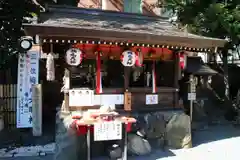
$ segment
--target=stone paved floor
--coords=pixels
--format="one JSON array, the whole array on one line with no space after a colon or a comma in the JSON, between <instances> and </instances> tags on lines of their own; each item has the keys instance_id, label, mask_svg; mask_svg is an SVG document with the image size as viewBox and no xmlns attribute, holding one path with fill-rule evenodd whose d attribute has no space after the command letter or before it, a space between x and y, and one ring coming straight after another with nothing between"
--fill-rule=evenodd
<instances>
[{"instance_id":1,"label":"stone paved floor","mask_svg":"<svg viewBox=\"0 0 240 160\"><path fill-rule=\"evenodd\" d=\"M163 153L159 151L154 154L150 155L152 156L138 158L137 160L192 160L201 160L205 159L218 160L239 160L240 135L240 128L235 128L229 125L227 126L218 126L210 127L208 130L204 131L198 131L194 134L193 141L194 148L190 149L172 150L166 151L168 152Z\"/></svg>"},{"instance_id":2,"label":"stone paved floor","mask_svg":"<svg viewBox=\"0 0 240 160\"><path fill-rule=\"evenodd\" d=\"M218 160L239 160L240 135L240 128L235 128L229 125L225 126L215 126L208 129L204 131L197 131L194 135L193 141L195 147L191 149L183 150L185 149L179 150L170 150L163 152L160 151L154 152L151 156L135 158L129 158L129 160L194 160L201 160L205 159ZM8 158L4 158L4 160L52 160L52 155L41 157L32 157ZM106 160L106 158L101 159Z\"/></svg>"},{"instance_id":3,"label":"stone paved floor","mask_svg":"<svg viewBox=\"0 0 240 160\"><path fill-rule=\"evenodd\" d=\"M0 160L53 160L53 156L51 155L46 155L48 156L36 157L23 157L9 158L0 158Z\"/></svg>"},{"instance_id":4,"label":"stone paved floor","mask_svg":"<svg viewBox=\"0 0 240 160\"><path fill-rule=\"evenodd\" d=\"M40 137L35 137L32 135L32 131L28 129L22 129L24 130L17 129L9 130L7 129L0 132L0 148L5 148L11 146L11 147L26 146L41 145L45 145L54 142L55 136L53 129L51 131L47 131Z\"/></svg>"}]
</instances>

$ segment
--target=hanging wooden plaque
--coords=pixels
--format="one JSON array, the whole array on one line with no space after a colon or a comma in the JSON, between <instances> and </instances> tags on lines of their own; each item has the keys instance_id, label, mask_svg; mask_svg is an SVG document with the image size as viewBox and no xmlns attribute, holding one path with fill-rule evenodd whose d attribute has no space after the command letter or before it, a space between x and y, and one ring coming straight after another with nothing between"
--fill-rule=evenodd
<instances>
[{"instance_id":1,"label":"hanging wooden plaque","mask_svg":"<svg viewBox=\"0 0 240 160\"><path fill-rule=\"evenodd\" d=\"M124 95L124 110L127 111L131 111L132 110L131 105L132 107L132 99L131 92L125 92Z\"/></svg>"}]
</instances>

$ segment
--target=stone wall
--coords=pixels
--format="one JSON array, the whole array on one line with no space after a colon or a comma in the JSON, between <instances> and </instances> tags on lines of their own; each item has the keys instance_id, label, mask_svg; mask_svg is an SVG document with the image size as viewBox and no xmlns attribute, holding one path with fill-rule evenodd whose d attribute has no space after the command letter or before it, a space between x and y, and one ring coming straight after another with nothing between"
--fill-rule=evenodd
<instances>
[{"instance_id":1,"label":"stone wall","mask_svg":"<svg viewBox=\"0 0 240 160\"><path fill-rule=\"evenodd\" d=\"M138 121L134 126L135 131L141 129L145 134L146 139L151 143L151 147L156 147L160 149L165 147L178 148L188 148L192 146L191 136L190 129L190 118L185 114L181 111L166 111L162 112L148 113L144 113L132 114ZM55 160L64 160L68 159L75 160L85 160L87 151L86 148L86 136L77 136L73 133L69 127L72 122L71 114L66 114L64 115L59 111L56 118L56 147ZM102 152L104 152L104 147L102 143L94 143L92 146L92 155L102 155ZM128 145L131 146L137 146L135 145ZM132 137L129 136L128 139Z\"/></svg>"},{"instance_id":2,"label":"stone wall","mask_svg":"<svg viewBox=\"0 0 240 160\"><path fill-rule=\"evenodd\" d=\"M85 146L85 142L83 138L84 137L78 137L70 132L72 131L68 129L70 128L69 127L72 122L72 119L70 114L61 115L61 114L59 111L56 117L56 135L55 139L56 143L56 148L54 160L64 160L69 159L74 160L78 160L79 155L83 156L82 157L86 156L84 155L84 151L80 149L80 147L87 148L83 146ZM82 142L81 140L82 138Z\"/></svg>"},{"instance_id":3,"label":"stone wall","mask_svg":"<svg viewBox=\"0 0 240 160\"><path fill-rule=\"evenodd\" d=\"M191 131L190 118L182 111L161 111L163 112L158 112L142 114L138 114L134 115L138 121L136 125L137 128L143 128L146 137L149 141L152 146L161 147L182 148L191 147L191 134L190 129Z\"/></svg>"},{"instance_id":4,"label":"stone wall","mask_svg":"<svg viewBox=\"0 0 240 160\"><path fill-rule=\"evenodd\" d=\"M62 114L60 110L56 116L56 134L55 139L56 143L56 147L54 159L57 160L64 160L68 159L75 160L86 160L87 158L87 146L86 135L78 136L76 135L74 130L70 127L71 123L73 122L71 113L67 114L66 113ZM102 143L101 142L97 142L95 143L91 142L92 144L91 143L92 148L97 148L91 150L91 155L95 155L96 156L100 155L104 152L104 148ZM93 141L93 138L91 138L91 141ZM93 136L92 134L91 137Z\"/></svg>"}]
</instances>

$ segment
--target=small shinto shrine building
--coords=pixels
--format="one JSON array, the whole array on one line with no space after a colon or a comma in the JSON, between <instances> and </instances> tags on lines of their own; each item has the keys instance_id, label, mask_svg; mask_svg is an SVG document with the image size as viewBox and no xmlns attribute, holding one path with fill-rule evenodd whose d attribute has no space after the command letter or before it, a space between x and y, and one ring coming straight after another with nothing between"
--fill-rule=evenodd
<instances>
[{"instance_id":1,"label":"small shinto shrine building","mask_svg":"<svg viewBox=\"0 0 240 160\"><path fill-rule=\"evenodd\" d=\"M200 36L184 32L171 24L168 19L160 17L110 11L60 6L48 6L45 13L41 13L38 23L30 24L24 24L24 29L27 36L40 37L40 43L35 45L39 47L39 54L48 53L58 53L58 58L54 59L55 63L55 81L62 84L62 78L65 74L65 89L64 98L65 104L60 111L65 113L99 108L102 105L113 105L117 111L123 111L126 113L140 113L147 114L151 112L159 112L169 110L175 113L176 110L181 111L182 107L179 100L179 81L184 64L183 65L184 56L191 52L206 52L213 54L224 46L226 42L225 40ZM91 97L80 95L78 88L86 88L92 90Z\"/></svg>"}]
</instances>

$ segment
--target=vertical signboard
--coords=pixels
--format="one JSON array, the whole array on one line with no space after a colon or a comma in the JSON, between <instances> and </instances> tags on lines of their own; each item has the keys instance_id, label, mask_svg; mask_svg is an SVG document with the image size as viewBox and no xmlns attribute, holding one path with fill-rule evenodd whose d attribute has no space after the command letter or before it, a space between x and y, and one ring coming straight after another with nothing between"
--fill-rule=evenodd
<instances>
[{"instance_id":1,"label":"vertical signboard","mask_svg":"<svg viewBox=\"0 0 240 160\"><path fill-rule=\"evenodd\" d=\"M18 66L18 74L17 95L18 98L17 101L17 128L31 128L32 126L32 85L37 84L39 76L38 77L39 71L39 51L41 51L37 48L33 48L33 49L29 51L25 54L21 54L19 55Z\"/></svg>"}]
</instances>

